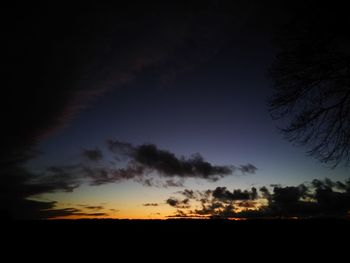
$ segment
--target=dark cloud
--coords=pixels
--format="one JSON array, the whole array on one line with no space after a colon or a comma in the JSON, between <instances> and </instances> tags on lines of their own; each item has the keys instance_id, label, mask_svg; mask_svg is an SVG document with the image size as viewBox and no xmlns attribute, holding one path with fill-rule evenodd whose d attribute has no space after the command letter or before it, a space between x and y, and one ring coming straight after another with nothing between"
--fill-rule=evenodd
<instances>
[{"instance_id":1,"label":"dark cloud","mask_svg":"<svg viewBox=\"0 0 350 263\"><path fill-rule=\"evenodd\" d=\"M183 191L178 192L190 199L195 199L197 196L195 191L186 189Z\"/></svg>"},{"instance_id":2,"label":"dark cloud","mask_svg":"<svg viewBox=\"0 0 350 263\"><path fill-rule=\"evenodd\" d=\"M255 166L251 164L246 164L248 165L240 165L238 169L244 174L248 173L249 174L253 174L257 171L257 167L255 167Z\"/></svg>"},{"instance_id":3,"label":"dark cloud","mask_svg":"<svg viewBox=\"0 0 350 263\"><path fill-rule=\"evenodd\" d=\"M95 167L81 166L82 175L84 178L89 180L89 184L95 186L111 183L119 182L125 180L135 179L137 181L138 178L143 176L145 171L143 167L135 167L137 166L131 167L118 169L106 167ZM148 183L144 181L138 181L146 185Z\"/></svg>"},{"instance_id":4,"label":"dark cloud","mask_svg":"<svg viewBox=\"0 0 350 263\"><path fill-rule=\"evenodd\" d=\"M152 144L145 144L137 146L133 146L132 144L108 140L108 148L115 154L118 160L120 157L129 158L129 164L138 167L143 167L145 170L157 172L161 177L173 177L175 176L183 178L189 177L202 178L211 181L216 181L221 178L232 174L237 169L245 173L254 173L257 168L250 164L237 167L232 165L228 166L222 166L214 165L204 160L200 154L196 154L189 158L182 157L178 157L174 154L166 150L158 149L156 145Z\"/></svg>"},{"instance_id":5,"label":"dark cloud","mask_svg":"<svg viewBox=\"0 0 350 263\"><path fill-rule=\"evenodd\" d=\"M220 202L216 202L212 201L213 202L202 202L202 207L199 209L194 210L193 213L191 210L191 214L202 216L217 216L221 210L221 209L225 207L226 205Z\"/></svg>"},{"instance_id":6,"label":"dark cloud","mask_svg":"<svg viewBox=\"0 0 350 263\"><path fill-rule=\"evenodd\" d=\"M56 169L50 168L43 174L39 174L31 172L20 166L14 166L7 169L3 168L1 176L4 179L0 185L0 197L3 201L0 208L0 213L6 218L37 219L41 218L47 214L47 210L53 208L56 202L36 201L27 199L30 197L57 191L71 192L71 191L80 185L79 179L70 173L66 173L65 169L61 167Z\"/></svg>"},{"instance_id":7,"label":"dark cloud","mask_svg":"<svg viewBox=\"0 0 350 263\"><path fill-rule=\"evenodd\" d=\"M25 200L21 200L15 205L10 208L16 208L10 211L9 219L30 219L53 218L71 216L92 217L107 216L107 213L88 213L76 208L57 208L55 207L57 203L53 201L49 202L45 201ZM5 218L1 218L2 221Z\"/></svg>"},{"instance_id":8,"label":"dark cloud","mask_svg":"<svg viewBox=\"0 0 350 263\"><path fill-rule=\"evenodd\" d=\"M166 181L153 178L154 177L150 178L145 177L143 174L133 178L134 181L139 183L145 186L150 187L166 188L171 187L184 187L184 180L181 178L177 180L172 179L164 180Z\"/></svg>"},{"instance_id":9,"label":"dark cloud","mask_svg":"<svg viewBox=\"0 0 350 263\"><path fill-rule=\"evenodd\" d=\"M186 213L185 212L181 210L177 210L175 214L166 216L169 218L185 218L192 217Z\"/></svg>"},{"instance_id":10,"label":"dark cloud","mask_svg":"<svg viewBox=\"0 0 350 263\"><path fill-rule=\"evenodd\" d=\"M43 214L44 218L54 218L71 216L88 217L88 218L92 217L96 217L107 216L107 214L105 213L97 212L89 213L83 212L79 209L73 208L64 208L62 209L51 209L45 210L43 211L44 215Z\"/></svg>"},{"instance_id":11,"label":"dark cloud","mask_svg":"<svg viewBox=\"0 0 350 263\"><path fill-rule=\"evenodd\" d=\"M85 209L94 210L101 210L105 208L102 206L96 206L82 205Z\"/></svg>"},{"instance_id":12,"label":"dark cloud","mask_svg":"<svg viewBox=\"0 0 350 263\"><path fill-rule=\"evenodd\" d=\"M35 175L26 183L33 189L46 186L48 188L45 192L43 189L42 193L47 192L63 191L67 192L71 192L81 184L80 179L77 173L80 167L79 165L72 165L68 166L52 166L46 169L45 173Z\"/></svg>"},{"instance_id":13,"label":"dark cloud","mask_svg":"<svg viewBox=\"0 0 350 263\"><path fill-rule=\"evenodd\" d=\"M98 217L102 216L106 216L109 214L103 213L82 213L79 215L83 215L89 217L94 217L94 216Z\"/></svg>"},{"instance_id":14,"label":"dark cloud","mask_svg":"<svg viewBox=\"0 0 350 263\"><path fill-rule=\"evenodd\" d=\"M179 204L179 200L172 198L170 198L166 200L166 203L169 204L169 205L174 207L177 206L178 202Z\"/></svg>"},{"instance_id":15,"label":"dark cloud","mask_svg":"<svg viewBox=\"0 0 350 263\"><path fill-rule=\"evenodd\" d=\"M251 191L246 190L242 191L241 189L235 189L231 192L225 187L218 187L212 192L212 196L220 201L229 202L236 200L253 200L257 198L258 197L256 188L252 187Z\"/></svg>"},{"instance_id":16,"label":"dark cloud","mask_svg":"<svg viewBox=\"0 0 350 263\"><path fill-rule=\"evenodd\" d=\"M164 184L162 185L164 188L171 187L184 187L184 180L180 179L176 181L172 179L168 179L170 180L166 180Z\"/></svg>"},{"instance_id":17,"label":"dark cloud","mask_svg":"<svg viewBox=\"0 0 350 263\"><path fill-rule=\"evenodd\" d=\"M49 211L55 207L56 202L50 201L40 201L30 200L23 198L17 198L10 196L12 197L9 201L13 202L9 204L7 203L2 204L2 209L0 210L1 216L0 220L25 219L31 220L35 219L46 218L51 216Z\"/></svg>"},{"instance_id":18,"label":"dark cloud","mask_svg":"<svg viewBox=\"0 0 350 263\"><path fill-rule=\"evenodd\" d=\"M46 214L45 218L54 218L58 217L69 216L79 214L81 213L79 209L73 208L54 209L52 209L54 208L45 210L45 214Z\"/></svg>"},{"instance_id":19,"label":"dark cloud","mask_svg":"<svg viewBox=\"0 0 350 263\"><path fill-rule=\"evenodd\" d=\"M103 157L102 151L100 149L96 148L95 149L91 149L91 150L86 149L82 151L82 155L88 159L89 160L94 161L98 161L102 159Z\"/></svg>"},{"instance_id":20,"label":"dark cloud","mask_svg":"<svg viewBox=\"0 0 350 263\"><path fill-rule=\"evenodd\" d=\"M163 150L158 149L155 145L148 144L150 145L141 145L135 148L135 151L132 157L134 161L146 167L154 170L165 176L195 177L201 177L205 179L212 180L214 181L224 176L232 173L231 167L223 166L214 166L207 162L199 155L193 157L188 159L182 158L177 158L173 153Z\"/></svg>"},{"instance_id":21,"label":"dark cloud","mask_svg":"<svg viewBox=\"0 0 350 263\"><path fill-rule=\"evenodd\" d=\"M175 207L179 209L183 209L191 207L190 206L189 202L190 200L188 198L181 200L174 198L170 198L166 200L166 203L173 207Z\"/></svg>"},{"instance_id":22,"label":"dark cloud","mask_svg":"<svg viewBox=\"0 0 350 263\"><path fill-rule=\"evenodd\" d=\"M203 204L209 202L209 200L212 196L212 190L198 191L197 189L197 191L186 189L185 190L176 192L177 193L181 195L186 197L188 199L197 201Z\"/></svg>"},{"instance_id":23,"label":"dark cloud","mask_svg":"<svg viewBox=\"0 0 350 263\"><path fill-rule=\"evenodd\" d=\"M145 206L151 206L156 207L154 206L159 206L159 204L157 203L146 203L142 205Z\"/></svg>"}]
</instances>

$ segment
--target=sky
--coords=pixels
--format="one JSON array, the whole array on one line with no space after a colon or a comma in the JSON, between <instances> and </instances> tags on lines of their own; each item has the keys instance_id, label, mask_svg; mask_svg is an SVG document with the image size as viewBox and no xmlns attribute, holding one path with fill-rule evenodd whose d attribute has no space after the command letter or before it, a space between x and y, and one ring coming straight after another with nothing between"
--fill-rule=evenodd
<instances>
[{"instance_id":1,"label":"sky","mask_svg":"<svg viewBox=\"0 0 350 263\"><path fill-rule=\"evenodd\" d=\"M142 4L122 4L118 6L106 6L102 4L80 7L48 6L10 7L8 40L10 44L8 64L10 82L5 104L8 113L5 117L7 138L2 152L4 163L10 163L3 173L10 192L4 194L4 210L19 218L104 218L165 219L183 213L191 199L198 201L208 188L212 198L224 202L237 199L231 189L250 189L279 184L280 189L330 177L334 181L345 181L349 176L349 168L341 165L333 169L306 154L306 147L298 147L283 138L277 127L284 122L272 120L266 102L273 93L272 82L267 73L277 53L273 38L278 29L292 18L301 7L287 2L283 5L274 0L263 4L258 1L205 1L200 4L179 1L160 4L152 1ZM258 203L252 191L241 199ZM185 189L195 190L197 194L186 195ZM231 190L226 193L220 186Z\"/></svg>"}]
</instances>

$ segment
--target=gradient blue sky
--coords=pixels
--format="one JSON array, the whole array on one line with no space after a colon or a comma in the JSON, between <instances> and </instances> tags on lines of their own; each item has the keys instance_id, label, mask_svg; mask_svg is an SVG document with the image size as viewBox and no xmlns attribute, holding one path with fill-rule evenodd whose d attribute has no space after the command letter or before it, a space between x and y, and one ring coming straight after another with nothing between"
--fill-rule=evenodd
<instances>
[{"instance_id":1,"label":"gradient blue sky","mask_svg":"<svg viewBox=\"0 0 350 263\"><path fill-rule=\"evenodd\" d=\"M212 189L217 186L226 186L230 188L246 188L271 184L296 185L317 178L329 177L335 180L343 180L348 177L349 169L341 166L333 170L305 154L305 148L295 146L283 139L276 127L278 123L272 120L267 110L266 101L272 91L271 82L265 75L275 52L270 40L270 35L257 32L248 25L245 31L241 31L213 56L183 72L174 72L175 78L163 78L162 74L142 72L133 80L121 85L99 97L65 126L41 141L38 147L43 153L29 164L30 169L39 170L52 165L65 165L79 162L82 150L97 147L104 147L107 139L115 139L135 144L152 143L175 154L188 156L198 152L209 162L223 165L232 164L236 165L252 163L259 169L255 174L230 176L215 182L209 182L199 179L185 179L185 187L189 189ZM100 186L83 186L70 193L47 194L41 197L59 202L59 207L75 204L106 204L109 208L119 210L114 216L121 217L151 217L165 216L169 212L166 207L148 208L141 207L142 203L156 202L161 204L166 198L183 188L168 188L146 187L134 182L122 182Z\"/></svg>"}]
</instances>

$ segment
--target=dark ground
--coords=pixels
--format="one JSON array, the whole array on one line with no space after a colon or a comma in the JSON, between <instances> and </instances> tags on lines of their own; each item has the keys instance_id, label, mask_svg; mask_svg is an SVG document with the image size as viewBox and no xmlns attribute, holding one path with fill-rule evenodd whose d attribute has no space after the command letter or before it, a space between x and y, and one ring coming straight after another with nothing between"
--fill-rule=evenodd
<instances>
[{"instance_id":1,"label":"dark ground","mask_svg":"<svg viewBox=\"0 0 350 263\"><path fill-rule=\"evenodd\" d=\"M80 262L83 258L87 258L89 262L97 256L99 263L111 258L113 262L136 262L140 261L151 262L155 261L168 262L184 261L205 262L211 261L218 262L223 259L233 262L240 258L250 262L253 258L264 262L271 260L277 262L309 261L314 263L317 258L323 258L322 262L332 262L347 261L350 229L350 220L327 219L293 220L254 220L240 221L218 220L110 220L106 219L94 220L56 220L34 221L8 221L1 224L2 241L1 250L10 254L13 260L25 257L37 259L42 259L46 262L72 261L71 255Z\"/></svg>"},{"instance_id":2,"label":"dark ground","mask_svg":"<svg viewBox=\"0 0 350 263\"><path fill-rule=\"evenodd\" d=\"M58 235L91 234L107 232L111 234L121 234L125 235L138 234L161 235L167 234L175 236L192 233L198 235L227 233L240 235L259 234L261 235L274 234L280 235L287 234L292 236L302 234L311 236L338 235L346 235L350 234L350 219L326 219L306 219L300 220L290 219L254 219L241 221L225 220L207 220L185 219L155 220L124 220L102 219L61 220L13 221L4 224L5 228L3 231L11 231L20 233L48 235L49 233Z\"/></svg>"}]
</instances>

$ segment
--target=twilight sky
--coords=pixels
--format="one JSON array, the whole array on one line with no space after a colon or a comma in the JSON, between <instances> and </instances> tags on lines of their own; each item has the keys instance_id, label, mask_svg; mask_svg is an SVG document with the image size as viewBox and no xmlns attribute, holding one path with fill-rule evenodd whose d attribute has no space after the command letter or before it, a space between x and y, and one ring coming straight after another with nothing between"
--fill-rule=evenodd
<instances>
[{"instance_id":1,"label":"twilight sky","mask_svg":"<svg viewBox=\"0 0 350 263\"><path fill-rule=\"evenodd\" d=\"M305 154L306 148L295 146L283 138L276 127L283 124L271 119L266 103L273 91L267 72L277 52L272 39L277 30L296 15L301 6L271 0L263 4L256 1L205 1L200 4L173 2L130 4L110 6L100 4L84 7L44 6L10 7L8 40L11 45L9 55L10 88L5 97L10 104L6 130L9 137L2 154L7 152L23 154L34 148L38 151L31 157L17 162L18 167L25 167L27 174L14 182L4 177L12 192L4 194L7 209L17 217L47 217L70 218L94 217L131 218L166 218L187 207L189 201L177 199L185 189L201 191L223 187L230 189L248 189L272 185L297 185L328 177L335 181L348 179L349 168L340 165L334 170Z\"/></svg>"}]
</instances>

